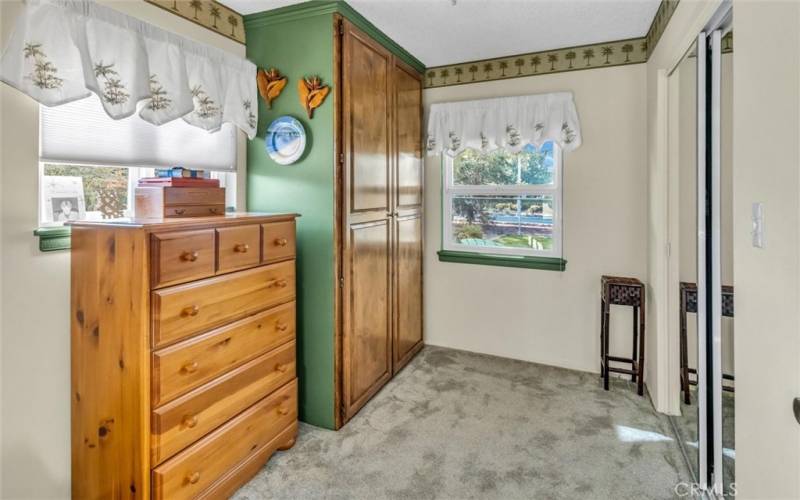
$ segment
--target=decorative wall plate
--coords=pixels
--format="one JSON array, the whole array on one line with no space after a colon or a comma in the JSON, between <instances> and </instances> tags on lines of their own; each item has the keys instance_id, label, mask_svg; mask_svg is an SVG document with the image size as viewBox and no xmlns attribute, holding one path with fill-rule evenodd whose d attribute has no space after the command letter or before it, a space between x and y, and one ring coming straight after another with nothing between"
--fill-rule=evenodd
<instances>
[{"instance_id":1,"label":"decorative wall plate","mask_svg":"<svg viewBox=\"0 0 800 500\"><path fill-rule=\"evenodd\" d=\"M265 144L267 153L277 163L283 165L289 165L297 161L302 155L306 146L306 133L302 124L296 119L287 115L278 118L271 123L267 129Z\"/></svg>"}]
</instances>

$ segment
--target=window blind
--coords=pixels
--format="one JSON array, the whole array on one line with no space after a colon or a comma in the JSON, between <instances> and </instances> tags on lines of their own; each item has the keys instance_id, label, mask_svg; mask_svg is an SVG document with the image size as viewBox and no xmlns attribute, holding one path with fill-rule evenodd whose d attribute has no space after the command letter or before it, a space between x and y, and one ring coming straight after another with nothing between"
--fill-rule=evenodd
<instances>
[{"instance_id":1,"label":"window blind","mask_svg":"<svg viewBox=\"0 0 800 500\"><path fill-rule=\"evenodd\" d=\"M225 171L236 171L236 130L234 125L225 122L217 132L209 132L190 125L182 119L176 119L159 126L144 121L136 114L120 120L111 119L103 110L96 95L56 107L40 106L40 161L49 163L156 168L166 168L176 166L194 169Z\"/></svg>"}]
</instances>

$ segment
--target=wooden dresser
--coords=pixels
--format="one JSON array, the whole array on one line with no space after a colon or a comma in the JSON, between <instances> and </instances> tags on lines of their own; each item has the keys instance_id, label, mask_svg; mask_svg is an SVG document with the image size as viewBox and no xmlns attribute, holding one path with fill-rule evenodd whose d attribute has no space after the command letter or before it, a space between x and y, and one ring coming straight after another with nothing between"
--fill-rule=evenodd
<instances>
[{"instance_id":1,"label":"wooden dresser","mask_svg":"<svg viewBox=\"0 0 800 500\"><path fill-rule=\"evenodd\" d=\"M275 451L293 446L297 431L297 391L295 345L295 215L229 214L225 216L185 219L125 220L106 223L81 222L72 224L71 294L72 420L72 497L82 499L113 498L226 498L257 472Z\"/></svg>"}]
</instances>

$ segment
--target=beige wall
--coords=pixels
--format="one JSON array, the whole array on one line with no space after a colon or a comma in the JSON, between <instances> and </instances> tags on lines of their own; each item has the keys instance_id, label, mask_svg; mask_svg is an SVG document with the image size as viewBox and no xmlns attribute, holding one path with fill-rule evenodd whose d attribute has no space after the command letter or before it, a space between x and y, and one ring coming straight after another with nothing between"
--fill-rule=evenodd
<instances>
[{"instance_id":1,"label":"beige wall","mask_svg":"<svg viewBox=\"0 0 800 500\"><path fill-rule=\"evenodd\" d=\"M646 228L645 65L627 66L522 78L425 90L424 95L425 106L438 102L563 91L573 91L581 123L584 143L578 150L564 155L564 257L569 261L565 272L522 269L439 262L436 253L440 247L441 201L440 161L438 157L427 157L426 164L425 330L427 343L599 373L599 300L601 275L606 274L646 278ZM631 312L629 308L612 312L612 350L629 356L631 333Z\"/></svg>"},{"instance_id":2,"label":"beige wall","mask_svg":"<svg viewBox=\"0 0 800 500\"><path fill-rule=\"evenodd\" d=\"M735 38L733 95L734 111L734 175L733 184L734 282L736 289L736 437L737 483L740 499L800 498L800 427L793 417L791 407L793 398L800 397L800 146L800 2L761 2L738 1L734 5L734 34ZM765 214L765 247L759 250L751 245L751 207L753 202L763 202Z\"/></svg>"},{"instance_id":3,"label":"beige wall","mask_svg":"<svg viewBox=\"0 0 800 500\"><path fill-rule=\"evenodd\" d=\"M70 415L69 321L69 252L41 253L32 231L38 226L38 106L34 101L8 86L0 84L0 217L0 273L3 279L0 294L0 332L2 336L0 367L2 460L2 498L68 498L70 491ZM244 46L139 0L103 1L121 11L193 39L244 55ZM1 1L2 40L7 39L12 24L20 8L19 1ZM239 134L239 171L244 172L246 161L243 135ZM239 175L238 205L244 207L244 175Z\"/></svg>"}]
</instances>

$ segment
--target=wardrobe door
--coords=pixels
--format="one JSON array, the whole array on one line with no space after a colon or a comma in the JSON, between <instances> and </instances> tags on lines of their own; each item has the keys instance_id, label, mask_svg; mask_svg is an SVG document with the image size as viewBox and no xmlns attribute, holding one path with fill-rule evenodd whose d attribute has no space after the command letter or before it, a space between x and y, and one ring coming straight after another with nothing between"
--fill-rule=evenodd
<instances>
[{"instance_id":1,"label":"wardrobe door","mask_svg":"<svg viewBox=\"0 0 800 500\"><path fill-rule=\"evenodd\" d=\"M345 421L351 418L392 376L391 301L392 221L390 180L391 56L389 52L347 22L343 20L342 49L342 80L343 88L342 135L344 160L343 177L343 214L342 263L343 273L342 308L343 329L342 342L342 404Z\"/></svg>"},{"instance_id":2,"label":"wardrobe door","mask_svg":"<svg viewBox=\"0 0 800 500\"><path fill-rule=\"evenodd\" d=\"M394 204L394 329L394 372L399 371L422 346L422 285L423 229L422 225L423 181L423 161L421 148L422 134L422 75L395 58L393 72L393 99L394 103L393 146L394 185L392 200Z\"/></svg>"}]
</instances>

